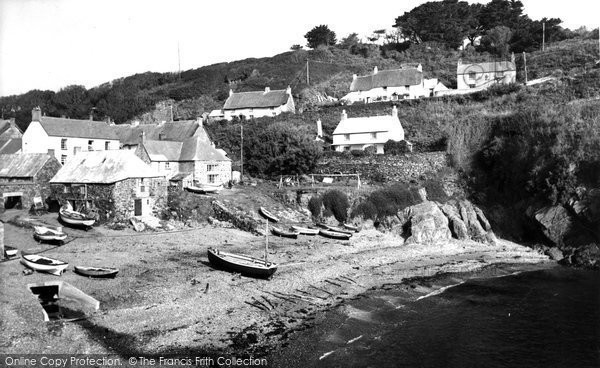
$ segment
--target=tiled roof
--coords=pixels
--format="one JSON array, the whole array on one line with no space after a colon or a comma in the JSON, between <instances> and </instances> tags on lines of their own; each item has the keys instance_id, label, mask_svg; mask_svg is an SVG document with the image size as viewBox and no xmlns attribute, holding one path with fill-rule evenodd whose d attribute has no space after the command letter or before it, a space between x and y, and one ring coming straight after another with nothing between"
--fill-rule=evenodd
<instances>
[{"instance_id":1,"label":"tiled roof","mask_svg":"<svg viewBox=\"0 0 600 368\"><path fill-rule=\"evenodd\" d=\"M119 138L105 121L80 120L63 118L58 118L43 116L39 121L43 128L49 136L62 137L72 137L97 139L118 140Z\"/></svg>"},{"instance_id":2,"label":"tiled roof","mask_svg":"<svg viewBox=\"0 0 600 368\"><path fill-rule=\"evenodd\" d=\"M353 80L350 87L350 92L359 91L365 91L381 87L397 87L411 85L419 85L422 81L422 72L415 68L411 68L407 69L383 70L378 72L378 73L365 76L360 76Z\"/></svg>"},{"instance_id":3,"label":"tiled roof","mask_svg":"<svg viewBox=\"0 0 600 368\"><path fill-rule=\"evenodd\" d=\"M457 74L461 75L472 72L479 73L500 72L507 71L516 71L515 63L508 61L502 61L498 62L489 62L466 64L457 64Z\"/></svg>"},{"instance_id":4,"label":"tiled roof","mask_svg":"<svg viewBox=\"0 0 600 368\"><path fill-rule=\"evenodd\" d=\"M222 110L228 110L248 108L261 108L276 107L285 105L291 96L284 90L274 90L267 92L263 91L243 92L233 93L226 101Z\"/></svg>"},{"instance_id":5,"label":"tiled roof","mask_svg":"<svg viewBox=\"0 0 600 368\"><path fill-rule=\"evenodd\" d=\"M157 161L161 162L170 161L179 161L179 156L180 158L183 143L181 142L167 141L149 140L145 140L143 145L150 158L151 161Z\"/></svg>"},{"instance_id":6,"label":"tiled roof","mask_svg":"<svg viewBox=\"0 0 600 368\"><path fill-rule=\"evenodd\" d=\"M133 145L139 143L140 136L143 130L145 134L146 139L154 140L179 141L180 142L194 135L199 126L198 122L194 120L187 120L183 121L179 121L167 122L159 124L144 124L136 126L132 126L127 124L110 126L111 128L118 136L121 144L128 145Z\"/></svg>"},{"instance_id":7,"label":"tiled roof","mask_svg":"<svg viewBox=\"0 0 600 368\"><path fill-rule=\"evenodd\" d=\"M11 120L0 120L0 139L18 138L22 137L22 133L18 127L18 126L11 124Z\"/></svg>"},{"instance_id":8,"label":"tiled roof","mask_svg":"<svg viewBox=\"0 0 600 368\"><path fill-rule=\"evenodd\" d=\"M334 135L363 133L386 132L392 130L396 127L401 124L398 118L390 115L386 116L363 117L351 118L342 119L332 134Z\"/></svg>"},{"instance_id":9,"label":"tiled roof","mask_svg":"<svg viewBox=\"0 0 600 368\"><path fill-rule=\"evenodd\" d=\"M157 161L161 162L168 161L172 162L193 161L231 161L221 151L213 147L212 143L203 136L191 137L182 142L155 141L149 140L144 140L144 147L149 156L152 161Z\"/></svg>"},{"instance_id":10,"label":"tiled roof","mask_svg":"<svg viewBox=\"0 0 600 368\"><path fill-rule=\"evenodd\" d=\"M8 139L0 139L0 154L11 154L18 153L22 148L22 138L10 138Z\"/></svg>"},{"instance_id":11,"label":"tiled roof","mask_svg":"<svg viewBox=\"0 0 600 368\"><path fill-rule=\"evenodd\" d=\"M80 152L66 162L66 163L50 181L52 183L60 183L109 184L132 178L150 178L162 176L139 158L135 154L132 150L110 150L104 151Z\"/></svg>"},{"instance_id":12,"label":"tiled roof","mask_svg":"<svg viewBox=\"0 0 600 368\"><path fill-rule=\"evenodd\" d=\"M47 154L31 153L26 154L6 154L0 155L0 177L5 178L15 178L34 177L37 173L46 163L51 157L51 156Z\"/></svg>"}]
</instances>

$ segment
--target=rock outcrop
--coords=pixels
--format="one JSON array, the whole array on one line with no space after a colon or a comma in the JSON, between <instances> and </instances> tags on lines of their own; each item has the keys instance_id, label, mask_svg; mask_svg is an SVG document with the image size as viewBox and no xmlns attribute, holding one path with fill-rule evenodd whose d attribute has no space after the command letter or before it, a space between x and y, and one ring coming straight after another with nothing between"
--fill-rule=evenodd
<instances>
[{"instance_id":1,"label":"rock outcrop","mask_svg":"<svg viewBox=\"0 0 600 368\"><path fill-rule=\"evenodd\" d=\"M452 200L442 204L429 201L412 206L406 209L402 215L398 214L397 218L407 218L406 222L402 228L409 229L408 233L407 243L415 242L413 243L434 242L454 238L463 240L470 239L478 242L490 244L495 244L496 238L492 230L489 222L481 210L465 199L460 201Z\"/></svg>"},{"instance_id":2,"label":"rock outcrop","mask_svg":"<svg viewBox=\"0 0 600 368\"><path fill-rule=\"evenodd\" d=\"M250 232L254 234L258 234L262 233L258 230L259 223L253 218L249 216L243 211L236 211L228 209L225 205L217 200L212 201L212 205L216 219L221 221L230 222L234 226L242 230Z\"/></svg>"}]
</instances>

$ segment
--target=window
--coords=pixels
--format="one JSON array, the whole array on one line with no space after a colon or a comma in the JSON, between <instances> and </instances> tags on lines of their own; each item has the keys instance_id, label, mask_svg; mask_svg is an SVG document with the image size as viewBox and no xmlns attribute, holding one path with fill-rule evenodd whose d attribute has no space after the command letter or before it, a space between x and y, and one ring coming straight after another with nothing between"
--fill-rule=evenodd
<instances>
[{"instance_id":1,"label":"window","mask_svg":"<svg viewBox=\"0 0 600 368\"><path fill-rule=\"evenodd\" d=\"M350 139L350 134L344 134L344 139L345 141L349 141Z\"/></svg>"},{"instance_id":2,"label":"window","mask_svg":"<svg viewBox=\"0 0 600 368\"><path fill-rule=\"evenodd\" d=\"M383 89L384 92L387 92L387 86L384 86Z\"/></svg>"},{"instance_id":3,"label":"window","mask_svg":"<svg viewBox=\"0 0 600 368\"><path fill-rule=\"evenodd\" d=\"M61 160L60 158L61 165L65 165L67 158L67 156L65 155L61 155Z\"/></svg>"},{"instance_id":4,"label":"window","mask_svg":"<svg viewBox=\"0 0 600 368\"><path fill-rule=\"evenodd\" d=\"M168 170L170 169L170 163L169 162L165 162L165 169Z\"/></svg>"},{"instance_id":5,"label":"window","mask_svg":"<svg viewBox=\"0 0 600 368\"><path fill-rule=\"evenodd\" d=\"M217 165L213 164L208 164L207 167L207 171L209 172L218 170L217 169Z\"/></svg>"},{"instance_id":6,"label":"window","mask_svg":"<svg viewBox=\"0 0 600 368\"><path fill-rule=\"evenodd\" d=\"M476 78L476 73L474 72L469 72L468 74L468 78L471 80L475 80Z\"/></svg>"},{"instance_id":7,"label":"window","mask_svg":"<svg viewBox=\"0 0 600 368\"><path fill-rule=\"evenodd\" d=\"M344 151L350 151L350 146L345 146L343 147Z\"/></svg>"},{"instance_id":8,"label":"window","mask_svg":"<svg viewBox=\"0 0 600 368\"><path fill-rule=\"evenodd\" d=\"M477 86L474 84L469 84L470 89L471 88L475 88Z\"/></svg>"},{"instance_id":9,"label":"window","mask_svg":"<svg viewBox=\"0 0 600 368\"><path fill-rule=\"evenodd\" d=\"M105 143L105 150L109 150L110 144L109 140L108 142L107 140Z\"/></svg>"},{"instance_id":10,"label":"window","mask_svg":"<svg viewBox=\"0 0 600 368\"><path fill-rule=\"evenodd\" d=\"M496 78L503 78L504 76L504 72L502 71L500 71L496 73Z\"/></svg>"},{"instance_id":11,"label":"window","mask_svg":"<svg viewBox=\"0 0 600 368\"><path fill-rule=\"evenodd\" d=\"M63 138L62 140L61 138L61 150L67 150L67 139Z\"/></svg>"},{"instance_id":12,"label":"window","mask_svg":"<svg viewBox=\"0 0 600 368\"><path fill-rule=\"evenodd\" d=\"M216 182L218 178L218 174L209 174L208 177L208 183L216 183Z\"/></svg>"},{"instance_id":13,"label":"window","mask_svg":"<svg viewBox=\"0 0 600 368\"><path fill-rule=\"evenodd\" d=\"M94 141L93 140L89 140L88 143L88 151L93 151L93 145Z\"/></svg>"},{"instance_id":14,"label":"window","mask_svg":"<svg viewBox=\"0 0 600 368\"><path fill-rule=\"evenodd\" d=\"M371 133L370 132L371 139L376 139L377 137L377 133L375 132Z\"/></svg>"},{"instance_id":15,"label":"window","mask_svg":"<svg viewBox=\"0 0 600 368\"><path fill-rule=\"evenodd\" d=\"M144 184L144 178L141 178L140 181L140 190L138 190L142 193L144 193L146 190L146 188Z\"/></svg>"}]
</instances>

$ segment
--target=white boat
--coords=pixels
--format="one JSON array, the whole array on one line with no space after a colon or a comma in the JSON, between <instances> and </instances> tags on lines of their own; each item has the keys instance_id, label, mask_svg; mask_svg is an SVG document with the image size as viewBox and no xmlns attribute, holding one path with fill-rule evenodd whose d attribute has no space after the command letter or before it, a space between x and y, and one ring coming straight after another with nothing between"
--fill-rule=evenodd
<instances>
[{"instance_id":1,"label":"white boat","mask_svg":"<svg viewBox=\"0 0 600 368\"><path fill-rule=\"evenodd\" d=\"M71 225L91 227L95 222L95 218L91 218L84 214L65 207L61 207L59 211L60 218L66 223Z\"/></svg>"},{"instance_id":2,"label":"white boat","mask_svg":"<svg viewBox=\"0 0 600 368\"><path fill-rule=\"evenodd\" d=\"M199 183L199 184L187 186L185 189L192 192L205 194L206 193L217 193L223 189L223 185L221 184L205 184Z\"/></svg>"},{"instance_id":3,"label":"white boat","mask_svg":"<svg viewBox=\"0 0 600 368\"><path fill-rule=\"evenodd\" d=\"M319 229L313 229L311 228L294 225L292 225L291 228L296 232L300 234L307 235L315 235L319 234Z\"/></svg>"},{"instance_id":4,"label":"white boat","mask_svg":"<svg viewBox=\"0 0 600 368\"><path fill-rule=\"evenodd\" d=\"M27 267L40 272L45 272L50 273L54 275L60 276L68 266L68 263L58 260L38 255L33 254L31 255L22 255L21 262L23 264Z\"/></svg>"},{"instance_id":5,"label":"white boat","mask_svg":"<svg viewBox=\"0 0 600 368\"><path fill-rule=\"evenodd\" d=\"M39 241L56 242L64 242L68 235L64 233L61 228L56 228L45 226L34 226L34 238Z\"/></svg>"}]
</instances>

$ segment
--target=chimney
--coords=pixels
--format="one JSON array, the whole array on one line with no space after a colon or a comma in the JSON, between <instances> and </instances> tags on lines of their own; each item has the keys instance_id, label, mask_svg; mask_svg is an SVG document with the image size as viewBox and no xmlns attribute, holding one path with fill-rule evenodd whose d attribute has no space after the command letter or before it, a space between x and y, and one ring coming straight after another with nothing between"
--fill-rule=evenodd
<instances>
[{"instance_id":1,"label":"chimney","mask_svg":"<svg viewBox=\"0 0 600 368\"><path fill-rule=\"evenodd\" d=\"M354 73L352 77L353 81L357 79L357 75L355 74Z\"/></svg>"},{"instance_id":2,"label":"chimney","mask_svg":"<svg viewBox=\"0 0 600 368\"><path fill-rule=\"evenodd\" d=\"M422 72L422 65L423 64L419 63L416 69L420 72Z\"/></svg>"},{"instance_id":3,"label":"chimney","mask_svg":"<svg viewBox=\"0 0 600 368\"><path fill-rule=\"evenodd\" d=\"M458 65L462 65L462 58L459 58L458 61L457 65L458 63Z\"/></svg>"},{"instance_id":4,"label":"chimney","mask_svg":"<svg viewBox=\"0 0 600 368\"><path fill-rule=\"evenodd\" d=\"M230 89L229 94L230 98L232 96L234 92L232 91L234 90Z\"/></svg>"},{"instance_id":5,"label":"chimney","mask_svg":"<svg viewBox=\"0 0 600 368\"><path fill-rule=\"evenodd\" d=\"M197 124L198 122L199 127L203 127L203 123L204 119L202 116L198 116L196 119Z\"/></svg>"},{"instance_id":6,"label":"chimney","mask_svg":"<svg viewBox=\"0 0 600 368\"><path fill-rule=\"evenodd\" d=\"M55 156L55 150L53 149L48 149L47 152L47 154L51 156Z\"/></svg>"},{"instance_id":7,"label":"chimney","mask_svg":"<svg viewBox=\"0 0 600 368\"><path fill-rule=\"evenodd\" d=\"M341 116L341 120L346 120L347 118L347 114L345 110L342 110Z\"/></svg>"},{"instance_id":8,"label":"chimney","mask_svg":"<svg viewBox=\"0 0 600 368\"><path fill-rule=\"evenodd\" d=\"M378 72L378 68L376 65L373 70L373 75L376 75Z\"/></svg>"},{"instance_id":9,"label":"chimney","mask_svg":"<svg viewBox=\"0 0 600 368\"><path fill-rule=\"evenodd\" d=\"M41 108L38 106L33 109L32 110L32 121L41 121L42 111L41 113Z\"/></svg>"},{"instance_id":10,"label":"chimney","mask_svg":"<svg viewBox=\"0 0 600 368\"><path fill-rule=\"evenodd\" d=\"M511 54L511 61L514 65L515 61L515 55L513 51Z\"/></svg>"},{"instance_id":11,"label":"chimney","mask_svg":"<svg viewBox=\"0 0 600 368\"><path fill-rule=\"evenodd\" d=\"M133 127L135 127L139 126L140 122L137 120L133 120L135 121L132 121L130 125Z\"/></svg>"},{"instance_id":12,"label":"chimney","mask_svg":"<svg viewBox=\"0 0 600 368\"><path fill-rule=\"evenodd\" d=\"M322 123L320 119L318 119L317 122L317 137L319 138L323 136L322 125Z\"/></svg>"},{"instance_id":13,"label":"chimney","mask_svg":"<svg viewBox=\"0 0 600 368\"><path fill-rule=\"evenodd\" d=\"M265 87L265 92L263 93L269 93L270 91L270 87Z\"/></svg>"},{"instance_id":14,"label":"chimney","mask_svg":"<svg viewBox=\"0 0 600 368\"><path fill-rule=\"evenodd\" d=\"M145 132L143 129L140 134L139 144L143 144L146 138L145 136Z\"/></svg>"},{"instance_id":15,"label":"chimney","mask_svg":"<svg viewBox=\"0 0 600 368\"><path fill-rule=\"evenodd\" d=\"M288 85L286 89L286 94L290 95L292 94L291 89L291 87Z\"/></svg>"},{"instance_id":16,"label":"chimney","mask_svg":"<svg viewBox=\"0 0 600 368\"><path fill-rule=\"evenodd\" d=\"M398 117L398 112L397 107L395 104L392 109L392 117Z\"/></svg>"}]
</instances>

